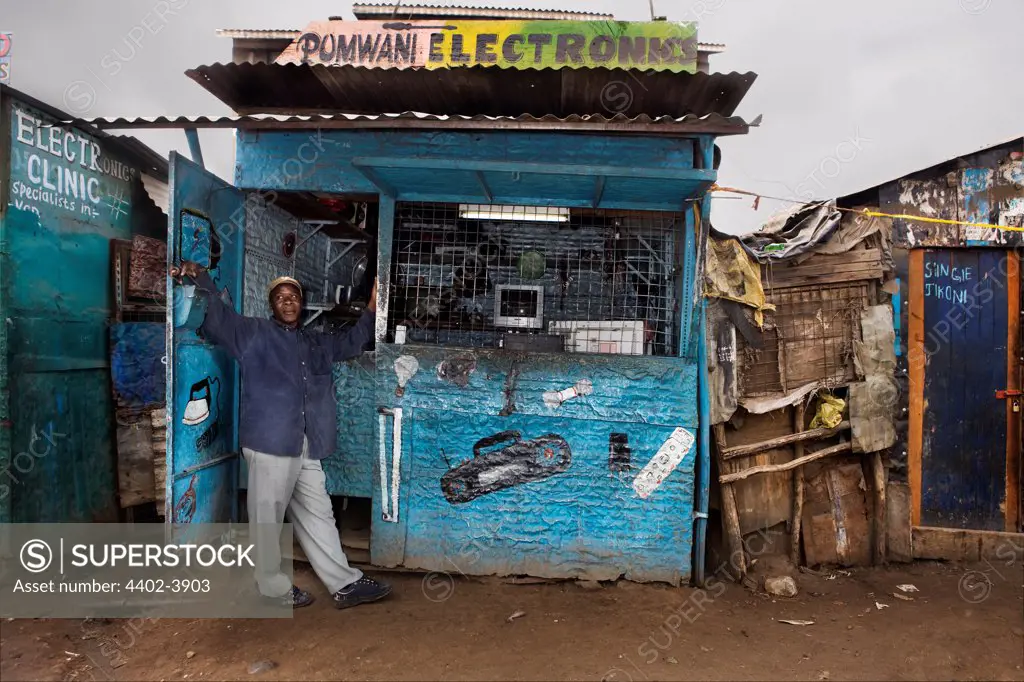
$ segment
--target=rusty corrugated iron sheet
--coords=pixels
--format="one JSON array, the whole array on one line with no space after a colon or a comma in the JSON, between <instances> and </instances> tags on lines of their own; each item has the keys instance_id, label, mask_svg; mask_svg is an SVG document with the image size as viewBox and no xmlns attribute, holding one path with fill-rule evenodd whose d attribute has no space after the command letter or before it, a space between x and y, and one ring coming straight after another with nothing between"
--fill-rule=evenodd
<instances>
[{"instance_id":1,"label":"rusty corrugated iron sheet","mask_svg":"<svg viewBox=\"0 0 1024 682\"><path fill-rule=\"evenodd\" d=\"M515 117L475 116L448 116L406 112L399 114L364 115L360 114L292 115L261 114L237 116L119 117L87 119L86 123L100 129L234 128L239 129L429 129L536 129L603 132L625 130L655 135L659 134L670 135L705 133L721 135L746 133L750 127L759 125L760 117L749 123L737 116L727 117L716 114L653 118L645 115L632 118L622 115L608 117L600 115L559 117L555 116L535 117L527 114Z\"/></svg>"},{"instance_id":2,"label":"rusty corrugated iron sheet","mask_svg":"<svg viewBox=\"0 0 1024 682\"><path fill-rule=\"evenodd\" d=\"M485 67L434 70L286 64L244 63L205 65L185 73L238 113L284 113L317 112L372 114L401 111L416 111L433 114L512 116L523 115L565 117L596 114L655 117L717 114L730 117L757 77L753 72L717 74L658 72L615 69L500 69Z\"/></svg>"}]
</instances>

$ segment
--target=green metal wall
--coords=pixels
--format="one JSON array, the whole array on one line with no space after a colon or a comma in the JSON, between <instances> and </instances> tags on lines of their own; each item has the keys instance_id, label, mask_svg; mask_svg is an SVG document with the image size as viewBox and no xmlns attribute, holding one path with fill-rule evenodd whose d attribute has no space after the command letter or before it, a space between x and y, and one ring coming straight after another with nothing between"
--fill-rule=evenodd
<instances>
[{"instance_id":1,"label":"green metal wall","mask_svg":"<svg viewBox=\"0 0 1024 682\"><path fill-rule=\"evenodd\" d=\"M3 195L0 234L4 246L0 258L0 345L5 345L0 373L2 424L0 444L0 520L18 522L116 521L118 512L114 414L109 365L108 323L112 318L111 239L131 239L139 173L106 152L101 141L75 129L58 127L53 119L13 98L3 103L3 125L0 140Z\"/></svg>"}]
</instances>

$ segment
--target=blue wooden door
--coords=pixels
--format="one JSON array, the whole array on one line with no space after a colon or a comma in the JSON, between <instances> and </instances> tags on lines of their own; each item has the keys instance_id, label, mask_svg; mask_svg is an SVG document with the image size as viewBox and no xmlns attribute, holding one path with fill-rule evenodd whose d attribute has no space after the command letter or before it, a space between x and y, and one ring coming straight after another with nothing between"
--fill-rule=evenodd
<instances>
[{"instance_id":1,"label":"blue wooden door","mask_svg":"<svg viewBox=\"0 0 1024 682\"><path fill-rule=\"evenodd\" d=\"M1004 530L1006 521L1008 454L1008 422L1006 402L996 398L996 392L1007 387L1010 337L1018 331L1011 328L1010 289L1017 286L1015 255L999 250L976 249L956 250L925 250L923 257L924 376L921 458L920 525L980 530Z\"/></svg>"},{"instance_id":2,"label":"blue wooden door","mask_svg":"<svg viewBox=\"0 0 1024 682\"><path fill-rule=\"evenodd\" d=\"M168 314L167 455L166 520L170 523L221 523L235 520L238 472L237 395L237 365L224 351L207 342L198 332L206 311L203 297L194 295L194 288L188 278L180 285L172 281ZM243 193L173 152L170 157L170 201L168 256L172 264L191 259L208 269L223 299L240 308L243 258Z\"/></svg>"}]
</instances>

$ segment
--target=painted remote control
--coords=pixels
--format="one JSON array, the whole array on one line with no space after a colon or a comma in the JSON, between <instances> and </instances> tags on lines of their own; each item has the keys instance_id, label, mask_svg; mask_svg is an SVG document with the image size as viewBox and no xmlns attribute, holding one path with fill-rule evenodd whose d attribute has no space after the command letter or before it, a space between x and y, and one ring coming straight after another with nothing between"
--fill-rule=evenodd
<instances>
[{"instance_id":1,"label":"painted remote control","mask_svg":"<svg viewBox=\"0 0 1024 682\"><path fill-rule=\"evenodd\" d=\"M637 476L633 482L633 488L641 499L645 499L651 495L683 460L685 456L692 448L696 438L688 430L678 427L663 444L656 454Z\"/></svg>"}]
</instances>

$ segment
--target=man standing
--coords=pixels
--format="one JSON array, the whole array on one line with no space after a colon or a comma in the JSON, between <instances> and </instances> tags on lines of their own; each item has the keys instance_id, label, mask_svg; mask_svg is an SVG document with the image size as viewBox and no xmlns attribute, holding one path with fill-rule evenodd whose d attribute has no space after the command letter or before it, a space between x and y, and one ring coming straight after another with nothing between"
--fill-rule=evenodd
<instances>
[{"instance_id":1,"label":"man standing","mask_svg":"<svg viewBox=\"0 0 1024 682\"><path fill-rule=\"evenodd\" d=\"M297 608L312 604L313 596L293 585L280 569L280 528L287 513L303 551L339 609L384 599L392 588L367 577L349 565L342 548L320 461L335 451L337 427L332 365L360 355L373 334L376 305L376 282L366 310L354 327L346 332L331 334L303 329L299 323L303 294L298 281L286 276L274 280L267 291L274 319L246 318L222 301L210 273L194 262L185 261L169 273L180 282L183 275L192 279L207 301L207 312L201 330L205 338L226 350L240 365L242 382L240 440L248 471L248 510L251 527L265 537L256 538L256 581L262 596L281 599ZM272 537L266 537L267 529L277 529Z\"/></svg>"}]
</instances>

